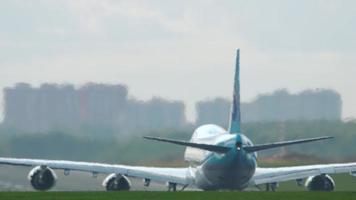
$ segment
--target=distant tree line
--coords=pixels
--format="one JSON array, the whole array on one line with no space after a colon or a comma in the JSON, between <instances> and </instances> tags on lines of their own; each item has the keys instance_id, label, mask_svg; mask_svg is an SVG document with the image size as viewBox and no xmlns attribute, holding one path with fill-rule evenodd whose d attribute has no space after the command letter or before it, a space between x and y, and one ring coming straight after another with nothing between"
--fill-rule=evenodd
<instances>
[{"instance_id":1,"label":"distant tree line","mask_svg":"<svg viewBox=\"0 0 356 200\"><path fill-rule=\"evenodd\" d=\"M146 140L139 135L146 135L171 138L185 140L189 140L194 130L192 128L180 129L163 129L156 131L143 131L138 135L134 135L130 137L123 137L116 135L101 137L97 135L88 136L86 130L79 134L75 134L71 132L51 131L46 133L32 134L24 134L18 130L4 127L0 127L0 155L3 156L56 159L62 159L116 163L132 163L142 164L153 163L156 165L169 163L173 162L183 164L183 157L185 148L181 146ZM354 143L356 139L356 121L343 122L341 121L315 120L313 121L296 121L274 122L254 122L242 124L242 132L252 140L255 144L322 136L334 136L334 139L312 143L304 144L269 150L259 152L259 158L265 158L270 156L290 154L299 154L311 156L322 159L329 162L348 161L356 161L356 147Z\"/></svg>"},{"instance_id":2,"label":"distant tree line","mask_svg":"<svg viewBox=\"0 0 356 200\"><path fill-rule=\"evenodd\" d=\"M196 104L197 119L194 125L186 120L184 103L180 101L173 101L156 97L146 101L141 101L128 96L128 90L126 86L121 84L113 85L89 83L81 87L77 88L72 85L50 84L43 84L37 88L25 83L20 83L12 87L4 88L4 117L3 126L15 128L25 132L47 132L51 130L56 130L74 132L82 132L86 130L94 134L130 134L134 132L168 129L182 129L207 123L212 123L227 127L230 109L230 100L222 98L201 101ZM241 105L242 118L243 122L268 122L294 120L340 120L342 103L340 95L332 90L307 90L297 94L291 94L284 90L278 90L270 94L259 95L255 100Z\"/></svg>"}]
</instances>

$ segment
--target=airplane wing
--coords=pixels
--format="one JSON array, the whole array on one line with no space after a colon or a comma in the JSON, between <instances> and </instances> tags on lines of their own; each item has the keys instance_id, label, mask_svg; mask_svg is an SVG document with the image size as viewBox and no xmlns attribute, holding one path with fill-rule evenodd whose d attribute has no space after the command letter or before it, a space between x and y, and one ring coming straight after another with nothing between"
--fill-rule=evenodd
<instances>
[{"instance_id":1,"label":"airplane wing","mask_svg":"<svg viewBox=\"0 0 356 200\"><path fill-rule=\"evenodd\" d=\"M250 181L250 185L258 185L268 183L275 183L287 181L291 180L295 180L307 178L310 176L325 174L345 173L349 173L352 175L356 175L356 163L345 163L341 164L332 164L312 165L300 166L288 167L266 168L256 168L256 172Z\"/></svg>"},{"instance_id":2,"label":"airplane wing","mask_svg":"<svg viewBox=\"0 0 356 200\"><path fill-rule=\"evenodd\" d=\"M132 166L109 164L98 163L84 162L71 161L59 160L50 160L32 159L10 158L4 158L0 157L0 164L12 165L23 166L46 166L53 169L58 169L78 171L96 173L109 174L113 173L120 174L130 177L151 179L152 181L161 182L165 183L168 182L176 183L182 185L190 185L193 179L192 176L193 174L190 168L166 168L150 167Z\"/></svg>"}]
</instances>

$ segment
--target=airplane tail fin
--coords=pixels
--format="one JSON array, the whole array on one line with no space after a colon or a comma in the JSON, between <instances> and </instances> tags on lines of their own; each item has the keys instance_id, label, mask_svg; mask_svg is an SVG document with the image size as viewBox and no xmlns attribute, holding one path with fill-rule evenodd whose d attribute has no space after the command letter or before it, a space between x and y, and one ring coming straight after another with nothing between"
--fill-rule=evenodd
<instances>
[{"instance_id":1,"label":"airplane tail fin","mask_svg":"<svg viewBox=\"0 0 356 200\"><path fill-rule=\"evenodd\" d=\"M234 84L233 99L231 107L230 116L229 125L228 129L229 133L240 133L241 131L241 122L240 103L240 65L239 67L240 59L240 51L241 50L237 49L236 62L235 69Z\"/></svg>"}]
</instances>

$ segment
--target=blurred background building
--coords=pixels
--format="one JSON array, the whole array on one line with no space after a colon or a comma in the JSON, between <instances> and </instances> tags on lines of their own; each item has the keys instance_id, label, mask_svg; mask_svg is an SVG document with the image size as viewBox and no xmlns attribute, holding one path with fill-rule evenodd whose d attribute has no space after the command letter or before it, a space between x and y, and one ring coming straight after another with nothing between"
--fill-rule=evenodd
<instances>
[{"instance_id":1,"label":"blurred background building","mask_svg":"<svg viewBox=\"0 0 356 200\"><path fill-rule=\"evenodd\" d=\"M141 101L129 96L127 86L119 84L114 85L90 83L78 88L68 84L64 85L56 84L43 84L37 88L25 83L19 83L13 87L4 88L5 111L3 125L30 132L45 132L51 130L74 130L84 126L96 129L109 129L126 134L131 131L167 129L178 129L190 125L186 119L184 102L168 100L156 97L148 101ZM297 94L290 94L285 88L269 94L261 94L255 100L242 104L242 122L263 122L297 120L341 120L342 99L336 91L323 89L315 90L307 90ZM195 125L210 123L226 126L228 119L230 107L230 101L222 97L196 102L196 118Z\"/></svg>"},{"instance_id":2,"label":"blurred background building","mask_svg":"<svg viewBox=\"0 0 356 200\"><path fill-rule=\"evenodd\" d=\"M128 98L128 91L126 85L112 85L89 83L77 89L72 85L44 84L37 88L32 87L24 83L19 83L14 87L4 88L4 94L5 104L4 125L31 132L44 132L53 129L57 130L66 129L76 129L82 126L88 126L93 128L112 129L119 131L131 131L135 129L149 129L182 127L186 124L184 103L180 101L170 101L159 98L154 98L148 101L140 101L132 98Z\"/></svg>"}]
</instances>

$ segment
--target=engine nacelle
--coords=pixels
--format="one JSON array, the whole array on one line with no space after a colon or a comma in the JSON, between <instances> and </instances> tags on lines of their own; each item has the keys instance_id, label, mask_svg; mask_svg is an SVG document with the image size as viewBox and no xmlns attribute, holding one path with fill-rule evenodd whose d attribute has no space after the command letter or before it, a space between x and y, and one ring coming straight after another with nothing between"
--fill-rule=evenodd
<instances>
[{"instance_id":1,"label":"engine nacelle","mask_svg":"<svg viewBox=\"0 0 356 200\"><path fill-rule=\"evenodd\" d=\"M105 178L102 184L106 189L108 191L126 191L130 190L131 186L131 182L130 181L126 176L120 174L116 174L115 173L111 174Z\"/></svg>"},{"instance_id":2,"label":"engine nacelle","mask_svg":"<svg viewBox=\"0 0 356 200\"><path fill-rule=\"evenodd\" d=\"M57 179L57 177L55 173L51 168L44 166L37 166L30 171L28 175L28 179L29 179L31 184L34 189L42 191L51 189L55 184Z\"/></svg>"},{"instance_id":3,"label":"engine nacelle","mask_svg":"<svg viewBox=\"0 0 356 200\"><path fill-rule=\"evenodd\" d=\"M307 179L305 183L305 188L306 186L308 190L313 191L333 191L335 187L335 185L334 181L331 176L330 176L326 174L321 174L323 175L312 176Z\"/></svg>"}]
</instances>

